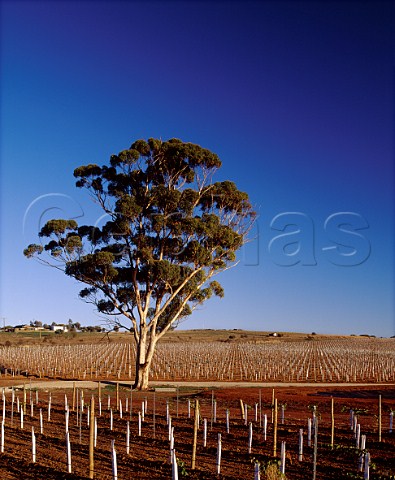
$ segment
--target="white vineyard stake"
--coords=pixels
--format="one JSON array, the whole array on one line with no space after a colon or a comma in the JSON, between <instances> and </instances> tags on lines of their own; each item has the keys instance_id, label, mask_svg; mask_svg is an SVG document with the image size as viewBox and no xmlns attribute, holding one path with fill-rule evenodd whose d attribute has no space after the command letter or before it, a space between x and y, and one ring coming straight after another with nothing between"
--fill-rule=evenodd
<instances>
[{"instance_id":1,"label":"white vineyard stake","mask_svg":"<svg viewBox=\"0 0 395 480\"><path fill-rule=\"evenodd\" d=\"M264 414L264 441L268 440L267 439L267 425L268 423L267 414Z\"/></svg>"},{"instance_id":2,"label":"white vineyard stake","mask_svg":"<svg viewBox=\"0 0 395 480\"><path fill-rule=\"evenodd\" d=\"M303 460L303 429L300 429L299 432L299 447L298 458L299 462L302 462Z\"/></svg>"},{"instance_id":3,"label":"white vineyard stake","mask_svg":"<svg viewBox=\"0 0 395 480\"><path fill-rule=\"evenodd\" d=\"M365 450L366 446L366 435L361 435L361 445L360 449L363 450Z\"/></svg>"},{"instance_id":4,"label":"white vineyard stake","mask_svg":"<svg viewBox=\"0 0 395 480\"><path fill-rule=\"evenodd\" d=\"M260 466L259 462L256 462L254 466L254 480L260 480Z\"/></svg>"},{"instance_id":5,"label":"white vineyard stake","mask_svg":"<svg viewBox=\"0 0 395 480\"><path fill-rule=\"evenodd\" d=\"M32 438L32 462L35 463L36 461L36 439L34 431L34 427L32 425L32 434L31 432Z\"/></svg>"},{"instance_id":6,"label":"white vineyard stake","mask_svg":"<svg viewBox=\"0 0 395 480\"><path fill-rule=\"evenodd\" d=\"M97 446L97 418L95 415L94 420L94 448L98 447Z\"/></svg>"},{"instance_id":7,"label":"white vineyard stake","mask_svg":"<svg viewBox=\"0 0 395 480\"><path fill-rule=\"evenodd\" d=\"M138 435L140 438L141 434L141 413L139 410L138 415Z\"/></svg>"},{"instance_id":8,"label":"white vineyard stake","mask_svg":"<svg viewBox=\"0 0 395 480\"><path fill-rule=\"evenodd\" d=\"M221 461L222 448L221 433L218 433L218 443L217 450L216 467L217 475L221 474L220 473Z\"/></svg>"},{"instance_id":9,"label":"white vineyard stake","mask_svg":"<svg viewBox=\"0 0 395 480\"><path fill-rule=\"evenodd\" d=\"M176 455L174 448L172 451L172 480L178 480L178 467Z\"/></svg>"},{"instance_id":10,"label":"white vineyard stake","mask_svg":"<svg viewBox=\"0 0 395 480\"><path fill-rule=\"evenodd\" d=\"M171 439L172 424L172 420L171 416L169 416L168 421L168 438L170 442Z\"/></svg>"},{"instance_id":11,"label":"white vineyard stake","mask_svg":"<svg viewBox=\"0 0 395 480\"><path fill-rule=\"evenodd\" d=\"M65 413L65 432L67 433L69 430L69 410L66 410Z\"/></svg>"},{"instance_id":12,"label":"white vineyard stake","mask_svg":"<svg viewBox=\"0 0 395 480\"><path fill-rule=\"evenodd\" d=\"M43 434L43 419L42 408L40 408L39 411L39 416L40 430L40 434Z\"/></svg>"},{"instance_id":13,"label":"white vineyard stake","mask_svg":"<svg viewBox=\"0 0 395 480\"><path fill-rule=\"evenodd\" d=\"M50 392L49 397L48 408L47 421L49 422L51 419L51 394Z\"/></svg>"},{"instance_id":14,"label":"white vineyard stake","mask_svg":"<svg viewBox=\"0 0 395 480\"><path fill-rule=\"evenodd\" d=\"M365 455L364 475L364 480L369 480L370 476L369 473L370 455L368 451Z\"/></svg>"},{"instance_id":15,"label":"white vineyard stake","mask_svg":"<svg viewBox=\"0 0 395 480\"><path fill-rule=\"evenodd\" d=\"M130 426L129 421L127 421L126 430L126 454L129 455L130 451Z\"/></svg>"},{"instance_id":16,"label":"white vineyard stake","mask_svg":"<svg viewBox=\"0 0 395 480\"><path fill-rule=\"evenodd\" d=\"M113 439L111 442L112 460L112 472L113 480L117 480L118 479L117 468L117 459L115 447L115 442Z\"/></svg>"},{"instance_id":17,"label":"white vineyard stake","mask_svg":"<svg viewBox=\"0 0 395 480\"><path fill-rule=\"evenodd\" d=\"M248 447L248 453L251 454L252 446L252 441L253 433L252 422L250 422L249 425L249 430Z\"/></svg>"},{"instance_id":18,"label":"white vineyard stake","mask_svg":"<svg viewBox=\"0 0 395 480\"><path fill-rule=\"evenodd\" d=\"M67 430L66 435L66 446L67 464L67 471L68 473L72 473L71 456L71 447L70 442L69 433Z\"/></svg>"},{"instance_id":19,"label":"white vineyard stake","mask_svg":"<svg viewBox=\"0 0 395 480\"><path fill-rule=\"evenodd\" d=\"M174 443L174 428L173 426L171 430L170 447L170 463L174 462L173 461Z\"/></svg>"},{"instance_id":20,"label":"white vineyard stake","mask_svg":"<svg viewBox=\"0 0 395 480\"><path fill-rule=\"evenodd\" d=\"M0 449L1 453L4 453L4 421L2 421L1 426L1 438Z\"/></svg>"},{"instance_id":21,"label":"white vineyard stake","mask_svg":"<svg viewBox=\"0 0 395 480\"><path fill-rule=\"evenodd\" d=\"M3 422L5 421L6 407L6 401L5 397L4 388L3 389L2 397L3 401L3 416L2 420Z\"/></svg>"},{"instance_id":22,"label":"white vineyard stake","mask_svg":"<svg viewBox=\"0 0 395 480\"><path fill-rule=\"evenodd\" d=\"M281 457L280 470L281 474L285 475L285 470L286 454L285 456L286 448L286 443L287 442L283 441L281 443Z\"/></svg>"}]
</instances>

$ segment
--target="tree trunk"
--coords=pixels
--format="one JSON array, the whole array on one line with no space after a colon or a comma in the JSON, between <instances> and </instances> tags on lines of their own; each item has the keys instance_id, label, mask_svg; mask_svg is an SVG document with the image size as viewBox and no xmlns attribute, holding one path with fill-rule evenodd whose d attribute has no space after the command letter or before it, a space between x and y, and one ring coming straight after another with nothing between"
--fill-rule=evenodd
<instances>
[{"instance_id":1,"label":"tree trunk","mask_svg":"<svg viewBox=\"0 0 395 480\"><path fill-rule=\"evenodd\" d=\"M151 362L147 362L144 364L140 364L136 361L136 371L135 382L133 388L137 390L148 390L149 382L149 376L150 366Z\"/></svg>"},{"instance_id":2,"label":"tree trunk","mask_svg":"<svg viewBox=\"0 0 395 480\"><path fill-rule=\"evenodd\" d=\"M137 346L136 359L136 369L135 382L133 388L137 390L148 390L149 386L149 375L151 363L154 355L157 339L153 334L149 335L149 345L147 350L147 331L142 331L140 335L139 341Z\"/></svg>"}]
</instances>

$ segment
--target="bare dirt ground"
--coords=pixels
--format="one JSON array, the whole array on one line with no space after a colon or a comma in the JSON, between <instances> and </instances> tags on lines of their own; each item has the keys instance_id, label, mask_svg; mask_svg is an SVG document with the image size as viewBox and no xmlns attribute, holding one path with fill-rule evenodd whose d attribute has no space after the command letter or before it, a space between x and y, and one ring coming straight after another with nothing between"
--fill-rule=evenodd
<instances>
[{"instance_id":1,"label":"bare dirt ground","mask_svg":"<svg viewBox=\"0 0 395 480\"><path fill-rule=\"evenodd\" d=\"M116 407L116 389L113 385L101 386L102 414L98 411L98 389L88 390L84 388L84 404L88 404L92 392L96 399L98 437L95 452L95 479L112 479L110 441L114 440L117 453L119 479L160 479L171 478L171 466L169 462L169 434L166 419L166 403L174 426L175 448L179 463L179 476L194 479L209 479L213 478L233 480L254 479L254 461L259 461L262 466L279 459L281 442L286 441L286 476L290 479L302 480L313 477L313 449L307 445L307 418L311 417L314 404L318 415L318 457L316 478L338 480L363 477L357 470L360 451L355 448L355 438L349 422L349 409L354 409L358 414L362 434L367 434L367 448L371 455L371 479L390 479L395 473L395 435L389 432L389 411L395 404L395 388L390 386L292 387L277 387L274 392L278 402L278 424L277 457L273 458L272 388L230 387L225 388L179 387L177 391L152 390L148 392L133 392L130 398L130 388L120 388L118 394L123 406L122 418ZM64 395L68 395L68 404L72 409L72 390L52 389L49 381L45 388L38 391L38 404L35 404L35 387L32 383L33 417L30 416L30 392L27 388L27 409L22 430L16 408L11 419L10 393L6 394L5 444L4 453L0 455L0 479L88 479L88 446L87 405L82 416L81 432L77 420L77 413L71 410L69 427L72 455L72 474L67 474L66 463ZM202 419L208 418L207 446L203 448L203 422L198 433L197 461L195 471L191 470L193 427L193 407L188 417L188 398L191 406L199 398ZM330 411L331 395L335 400L335 440L333 450L330 445ZM217 433L222 435L222 455L221 474L216 476ZM142 427L142 435L138 437L138 413L147 398L147 411ZM382 442L378 442L378 395L382 395ZM37 435L37 462L32 464L31 443L31 426ZM300 427L304 429L304 454L302 463L298 459L298 440ZM131 437L130 455L126 455L126 421L130 421ZM240 399L248 405L247 426L241 416ZM252 452L248 453L249 422L253 424ZM267 439L263 437L263 417L266 413L268 420ZM230 432L226 433L226 409L230 410ZM39 408L43 411L43 434L40 433ZM51 421L47 419L48 403L51 391ZM113 430L110 429L109 397L113 415ZM281 405L285 405L284 423L281 419ZM213 418L213 398L216 403L216 419ZM22 404L23 393L20 389L17 394ZM257 403L258 419L254 418ZM124 411L128 400L128 412ZM132 402L132 416L129 410ZM260 408L262 416L259 422Z\"/></svg>"}]
</instances>

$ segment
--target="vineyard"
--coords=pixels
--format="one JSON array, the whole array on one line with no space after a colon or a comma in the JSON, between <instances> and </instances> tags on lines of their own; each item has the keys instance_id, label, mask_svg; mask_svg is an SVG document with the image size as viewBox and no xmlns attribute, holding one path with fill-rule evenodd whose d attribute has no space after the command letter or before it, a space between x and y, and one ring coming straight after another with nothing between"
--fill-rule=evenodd
<instances>
[{"instance_id":1,"label":"vineyard","mask_svg":"<svg viewBox=\"0 0 395 480\"><path fill-rule=\"evenodd\" d=\"M395 339L347 339L303 341L297 342L288 341L259 343L248 342L236 343L222 343L196 342L159 344L150 374L151 380L168 381L202 381L209 380L257 382L395 382ZM88 379L132 379L134 375L134 364L135 352L131 343L101 343L88 345L44 345L4 346L0 347L0 364L4 375L17 375L21 373L41 378Z\"/></svg>"},{"instance_id":2,"label":"vineyard","mask_svg":"<svg viewBox=\"0 0 395 480\"><path fill-rule=\"evenodd\" d=\"M185 477L202 480L214 478L232 480L279 478L281 469L288 479L302 480L311 479L393 479L395 474L395 438L392 429L392 409L395 404L394 390L383 387L358 389L344 388L335 390L296 388L195 389L162 387L148 392L135 392L119 383L109 385L97 383L94 389L81 388L79 382L71 382L68 390L35 389L33 383L5 389L3 393L0 474L2 479L89 479L89 444L94 441L94 476L97 480L114 479L170 479ZM278 477L265 477L270 468L278 472ZM176 458L177 476L170 461ZM92 441L90 425L94 425Z\"/></svg>"},{"instance_id":3,"label":"vineyard","mask_svg":"<svg viewBox=\"0 0 395 480\"><path fill-rule=\"evenodd\" d=\"M214 478L230 480L255 480L259 479L328 480L359 479L390 480L395 478L395 434L393 430L393 412L395 408L395 356L393 339L352 338L268 341L169 342L159 345L150 375L153 388L146 393L131 390L134 372L134 350L128 342L111 342L53 345L44 343L0 346L1 393L0 477L6 480L23 479L117 480L136 479L177 479L206 480ZM279 382L275 389L268 383ZM198 382L199 386L187 386L192 382Z\"/></svg>"}]
</instances>

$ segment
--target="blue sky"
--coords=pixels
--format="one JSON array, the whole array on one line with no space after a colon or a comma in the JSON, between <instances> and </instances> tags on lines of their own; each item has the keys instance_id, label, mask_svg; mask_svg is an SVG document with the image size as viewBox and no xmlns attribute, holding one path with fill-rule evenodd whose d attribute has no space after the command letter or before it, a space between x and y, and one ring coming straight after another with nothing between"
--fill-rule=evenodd
<instances>
[{"instance_id":1,"label":"blue sky","mask_svg":"<svg viewBox=\"0 0 395 480\"><path fill-rule=\"evenodd\" d=\"M217 153L224 163L216 178L234 180L240 189L247 191L259 214L253 240L240 255L240 265L218 277L225 289L225 299L209 301L184 324L183 328L237 328L328 333L394 335L394 42L395 14L393 2L223 2L31 1L1 1L1 316L7 324L25 323L35 319L45 323L75 321L88 325L102 322L92 308L77 298L80 285L60 272L23 258L23 248L36 240L40 223L53 217L80 217L81 223L94 223L100 214L87 194L75 188L72 172L78 165L107 162L110 155L128 147L136 138L176 138L197 143Z\"/></svg>"}]
</instances>

